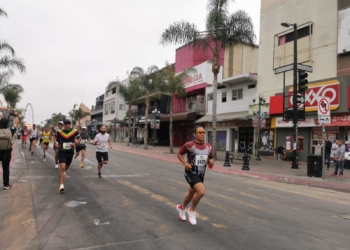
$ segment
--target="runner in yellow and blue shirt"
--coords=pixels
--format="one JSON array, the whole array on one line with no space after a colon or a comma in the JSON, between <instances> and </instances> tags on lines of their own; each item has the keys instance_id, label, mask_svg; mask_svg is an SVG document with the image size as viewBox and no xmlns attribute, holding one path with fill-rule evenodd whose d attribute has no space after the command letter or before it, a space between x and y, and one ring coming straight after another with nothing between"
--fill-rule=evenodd
<instances>
[{"instance_id":1,"label":"runner in yellow and blue shirt","mask_svg":"<svg viewBox=\"0 0 350 250\"><path fill-rule=\"evenodd\" d=\"M44 158L46 158L46 151L48 148L49 142L50 144L51 137L51 133L48 128L45 128L44 132L42 134L42 138L41 136L43 147Z\"/></svg>"}]
</instances>

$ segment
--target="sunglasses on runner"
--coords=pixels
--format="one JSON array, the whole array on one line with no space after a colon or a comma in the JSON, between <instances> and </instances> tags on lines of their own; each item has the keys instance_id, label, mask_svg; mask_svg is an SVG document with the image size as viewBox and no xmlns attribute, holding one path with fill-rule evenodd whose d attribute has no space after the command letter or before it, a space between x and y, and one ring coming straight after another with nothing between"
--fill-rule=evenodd
<instances>
[{"instance_id":1,"label":"sunglasses on runner","mask_svg":"<svg viewBox=\"0 0 350 250\"><path fill-rule=\"evenodd\" d=\"M196 134L206 134L206 132L204 131L196 131Z\"/></svg>"},{"instance_id":2,"label":"sunglasses on runner","mask_svg":"<svg viewBox=\"0 0 350 250\"><path fill-rule=\"evenodd\" d=\"M65 125L71 124L71 122L64 122L64 126Z\"/></svg>"}]
</instances>

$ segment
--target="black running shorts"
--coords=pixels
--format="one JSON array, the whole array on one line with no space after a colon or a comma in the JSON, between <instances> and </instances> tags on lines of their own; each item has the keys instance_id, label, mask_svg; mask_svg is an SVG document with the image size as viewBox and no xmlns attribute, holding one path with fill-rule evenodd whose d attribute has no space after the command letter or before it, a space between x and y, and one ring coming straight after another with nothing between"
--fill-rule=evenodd
<instances>
[{"instance_id":1,"label":"black running shorts","mask_svg":"<svg viewBox=\"0 0 350 250\"><path fill-rule=\"evenodd\" d=\"M96 154L96 158L99 164L100 163L103 161L109 161L108 160L108 152L101 152L97 151ZM103 160L102 159L103 157Z\"/></svg>"},{"instance_id":2,"label":"black running shorts","mask_svg":"<svg viewBox=\"0 0 350 250\"><path fill-rule=\"evenodd\" d=\"M36 137L32 137L31 139L30 137L30 142L37 140L37 138Z\"/></svg>"},{"instance_id":3,"label":"black running shorts","mask_svg":"<svg viewBox=\"0 0 350 250\"><path fill-rule=\"evenodd\" d=\"M86 146L76 146L76 152L80 152L82 150L86 150Z\"/></svg>"},{"instance_id":4,"label":"black running shorts","mask_svg":"<svg viewBox=\"0 0 350 250\"><path fill-rule=\"evenodd\" d=\"M204 176L201 176L195 173L189 172L191 171L186 171L184 175L185 175L185 178L191 187L193 188L195 184L199 183L203 183L204 181Z\"/></svg>"},{"instance_id":5,"label":"black running shorts","mask_svg":"<svg viewBox=\"0 0 350 250\"><path fill-rule=\"evenodd\" d=\"M45 145L49 145L49 142L44 142Z\"/></svg>"},{"instance_id":6,"label":"black running shorts","mask_svg":"<svg viewBox=\"0 0 350 250\"><path fill-rule=\"evenodd\" d=\"M67 166L71 166L70 165L73 159L74 154L69 153L65 153L60 151L58 154L59 163L66 163Z\"/></svg>"}]
</instances>

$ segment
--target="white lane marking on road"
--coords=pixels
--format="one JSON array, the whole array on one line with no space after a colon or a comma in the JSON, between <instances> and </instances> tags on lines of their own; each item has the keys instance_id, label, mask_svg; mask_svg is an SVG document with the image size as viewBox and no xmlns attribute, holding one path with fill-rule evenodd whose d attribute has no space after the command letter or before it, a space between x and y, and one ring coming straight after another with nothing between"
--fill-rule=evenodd
<instances>
[{"instance_id":1,"label":"white lane marking on road","mask_svg":"<svg viewBox=\"0 0 350 250\"><path fill-rule=\"evenodd\" d=\"M24 162L24 160L22 159L17 159L13 160L17 163L20 162Z\"/></svg>"},{"instance_id":2,"label":"white lane marking on road","mask_svg":"<svg viewBox=\"0 0 350 250\"><path fill-rule=\"evenodd\" d=\"M109 222L100 223L100 220L99 219L95 219L94 222L94 223L96 226L99 225L108 225L111 223Z\"/></svg>"},{"instance_id":3,"label":"white lane marking on road","mask_svg":"<svg viewBox=\"0 0 350 250\"><path fill-rule=\"evenodd\" d=\"M65 205L67 207L76 207L80 205L86 205L87 203L88 202L77 201L71 200L73 201L66 202Z\"/></svg>"},{"instance_id":4,"label":"white lane marking on road","mask_svg":"<svg viewBox=\"0 0 350 250\"><path fill-rule=\"evenodd\" d=\"M139 177L144 177L141 175L102 175L103 178L124 178L124 177L128 178ZM24 176L26 177L22 177L22 179L43 179L50 178L54 178L57 176ZM98 178L94 175L87 175L85 176L79 176L76 178ZM14 178L9 177L12 179L18 179L18 177L12 177ZM71 177L67 175L66 178L71 178Z\"/></svg>"},{"instance_id":5,"label":"white lane marking on road","mask_svg":"<svg viewBox=\"0 0 350 250\"><path fill-rule=\"evenodd\" d=\"M28 180L26 180L21 179L21 180L18 181L22 182L28 182Z\"/></svg>"}]
</instances>

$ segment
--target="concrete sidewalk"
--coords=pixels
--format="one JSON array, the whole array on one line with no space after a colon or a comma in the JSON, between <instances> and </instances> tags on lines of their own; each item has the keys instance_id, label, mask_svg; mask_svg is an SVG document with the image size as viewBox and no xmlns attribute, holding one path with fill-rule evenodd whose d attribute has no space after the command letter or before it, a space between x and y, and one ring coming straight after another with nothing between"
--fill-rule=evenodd
<instances>
[{"instance_id":1,"label":"concrete sidewalk","mask_svg":"<svg viewBox=\"0 0 350 250\"><path fill-rule=\"evenodd\" d=\"M256 161L254 156L251 156L250 167L250 171L242 171L242 161L235 161L231 163L231 167L223 167L225 156L225 152L217 152L218 159L215 163L215 165L211 171L259 179L295 184L311 186L324 188L347 192L350 192L350 170L344 169L344 177L340 178L331 176L333 169L331 165L330 170L326 170L326 175L325 179L321 178L307 177L307 162L300 162L299 169L291 169L291 163L286 161L276 161L273 157L261 156L261 161ZM144 149L144 144L137 147L127 146L127 142L112 142L114 150L131 154L135 154L145 156L145 157L157 159L180 164L176 154L180 148L174 146L174 154L169 153L169 147L159 146L154 147L148 145L148 149Z\"/></svg>"}]
</instances>

